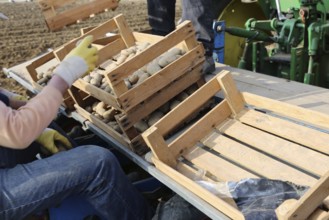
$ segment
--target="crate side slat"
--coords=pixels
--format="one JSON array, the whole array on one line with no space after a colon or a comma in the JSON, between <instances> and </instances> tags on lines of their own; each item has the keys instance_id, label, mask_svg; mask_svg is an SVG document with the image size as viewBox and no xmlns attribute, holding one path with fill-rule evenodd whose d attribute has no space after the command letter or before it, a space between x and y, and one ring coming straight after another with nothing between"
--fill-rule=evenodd
<instances>
[{"instance_id":1,"label":"crate side slat","mask_svg":"<svg viewBox=\"0 0 329 220\"><path fill-rule=\"evenodd\" d=\"M149 34L145 33L137 32L133 32L134 37L137 43L138 42L147 42L151 44L154 44L158 42L162 39L163 39L163 36Z\"/></svg>"},{"instance_id":2,"label":"crate side slat","mask_svg":"<svg viewBox=\"0 0 329 220\"><path fill-rule=\"evenodd\" d=\"M36 69L49 61L55 58L54 52L52 51L50 51L35 60L28 65L27 64L26 68L30 75L33 81L37 82L38 81L37 77L37 73Z\"/></svg>"},{"instance_id":3,"label":"crate side slat","mask_svg":"<svg viewBox=\"0 0 329 220\"><path fill-rule=\"evenodd\" d=\"M182 121L184 120L191 114L201 107L212 97L221 89L217 79L214 78L202 86L172 111L167 114L154 125L158 128L162 135L166 136L168 133Z\"/></svg>"},{"instance_id":4,"label":"crate side slat","mask_svg":"<svg viewBox=\"0 0 329 220\"><path fill-rule=\"evenodd\" d=\"M276 135L281 136L281 137L306 146L329 155L329 135L325 133L316 130L300 125L296 124L286 120L275 117L253 110L243 111L239 116L239 121Z\"/></svg>"},{"instance_id":5,"label":"crate side slat","mask_svg":"<svg viewBox=\"0 0 329 220\"><path fill-rule=\"evenodd\" d=\"M98 51L98 56L99 58L96 64L96 66L97 66L103 63L108 60L115 55L119 53L120 53L120 51L126 48L124 42L121 38L119 38L113 42L108 44Z\"/></svg>"},{"instance_id":6,"label":"crate side slat","mask_svg":"<svg viewBox=\"0 0 329 220\"><path fill-rule=\"evenodd\" d=\"M124 117L120 119L120 123L123 127L128 128L132 126L140 120L144 118L154 111L154 109L157 109L181 92L187 88L192 84L194 84L199 81L201 76L200 72L202 68L202 64L191 71L186 73L185 75L163 89L146 100L144 104L138 105L129 111L127 111Z\"/></svg>"},{"instance_id":7,"label":"crate side slat","mask_svg":"<svg viewBox=\"0 0 329 220\"><path fill-rule=\"evenodd\" d=\"M278 179L286 181L290 181L296 184L311 186L315 184L317 180L315 178L308 175L300 171L272 158L245 146L241 144L218 133L215 133L207 138L201 141L206 146L221 154L223 156L229 159L242 166L247 168L264 177L271 179ZM244 130L240 130L240 132L245 132Z\"/></svg>"},{"instance_id":8,"label":"crate side slat","mask_svg":"<svg viewBox=\"0 0 329 220\"><path fill-rule=\"evenodd\" d=\"M266 153L283 160L286 162L318 176L324 175L327 171L329 167L329 157L322 154L299 145L285 140L281 138L261 131L252 127L245 125L238 121L231 121L217 128L221 132L247 144Z\"/></svg>"},{"instance_id":9,"label":"crate side slat","mask_svg":"<svg viewBox=\"0 0 329 220\"><path fill-rule=\"evenodd\" d=\"M225 214L233 219L239 220L243 220L244 218L243 214L238 210L227 203L207 190L197 184L192 180L182 175L178 172L160 161L161 160L153 159L154 162L158 169L162 171L176 182L187 188L204 200Z\"/></svg>"},{"instance_id":10,"label":"crate side slat","mask_svg":"<svg viewBox=\"0 0 329 220\"><path fill-rule=\"evenodd\" d=\"M304 108L286 103L279 101L256 95L245 92L242 93L244 99L247 104L255 106L259 108L265 109L293 118L298 119L305 122L328 129L329 129L329 116L325 114Z\"/></svg>"},{"instance_id":11,"label":"crate side slat","mask_svg":"<svg viewBox=\"0 0 329 220\"><path fill-rule=\"evenodd\" d=\"M185 22L178 26L176 30L166 36L159 42L150 46L145 50L143 51L137 56L132 57L132 58L119 66L111 72L105 74L109 82L112 85L113 89L126 78L130 75L137 70L150 62L155 58L159 56L173 47L185 39L195 34L191 22Z\"/></svg>"},{"instance_id":12,"label":"crate side slat","mask_svg":"<svg viewBox=\"0 0 329 220\"><path fill-rule=\"evenodd\" d=\"M174 156L171 152L168 147L168 145L165 141L162 135L161 135L156 127L151 127L143 133L143 137L145 141L145 142L152 150L154 156L158 159L165 163L167 165L171 167L175 167L177 164L177 162Z\"/></svg>"},{"instance_id":13,"label":"crate side slat","mask_svg":"<svg viewBox=\"0 0 329 220\"><path fill-rule=\"evenodd\" d=\"M203 53L201 55L201 46L200 46L190 51L180 58L153 75L137 86L129 90L125 93L119 96L118 100L122 107L126 111L128 111L139 103L143 101L148 98L155 93L168 85L168 84L187 72L188 70L204 61Z\"/></svg>"},{"instance_id":14,"label":"crate side slat","mask_svg":"<svg viewBox=\"0 0 329 220\"><path fill-rule=\"evenodd\" d=\"M127 48L134 46L136 41L134 36L131 30L128 25L128 24L123 16L118 16L120 17L115 17L114 19L116 23L119 30L121 36Z\"/></svg>"},{"instance_id":15,"label":"crate side slat","mask_svg":"<svg viewBox=\"0 0 329 220\"><path fill-rule=\"evenodd\" d=\"M225 97L227 100L233 113L236 115L245 108L244 107L245 104L240 92L238 90L233 79L232 75L227 71L228 72L224 72L218 76L218 79L224 93Z\"/></svg>"},{"instance_id":16,"label":"crate side slat","mask_svg":"<svg viewBox=\"0 0 329 220\"><path fill-rule=\"evenodd\" d=\"M76 38L65 44L61 47L55 50L55 52L54 52L56 56L59 60L63 60L68 53L75 47L77 42L82 39L88 35L92 35L94 38L94 40L104 37L106 33L116 29L117 27L115 22L114 19L111 19L107 21L91 30L84 35L81 36ZM122 15L117 15L120 16L124 16Z\"/></svg>"},{"instance_id":17,"label":"crate side slat","mask_svg":"<svg viewBox=\"0 0 329 220\"><path fill-rule=\"evenodd\" d=\"M189 166L183 162L178 162L177 166L176 164L176 169L179 173L183 174L186 177L192 180L199 180L206 181L210 183L217 184L217 180L215 181L212 179L207 177L206 175L200 176L200 170L197 170ZM217 196L218 196L227 203L233 207L237 209L238 209L237 205L234 200L232 195L227 191L228 192L218 194Z\"/></svg>"},{"instance_id":18,"label":"crate side slat","mask_svg":"<svg viewBox=\"0 0 329 220\"><path fill-rule=\"evenodd\" d=\"M178 155L182 153L184 149L194 145L201 139L205 136L215 127L221 123L232 114L231 110L226 100L224 100L215 107L199 120L184 132L176 139L169 144L169 148L173 155L177 157Z\"/></svg>"},{"instance_id":19,"label":"crate side slat","mask_svg":"<svg viewBox=\"0 0 329 220\"><path fill-rule=\"evenodd\" d=\"M118 4L116 0L97 0L97 4L95 0L75 8L69 9L61 13L51 17L46 18L46 20L48 27L52 30L57 30L61 28L66 25L72 24L77 22L77 20L89 17L91 14L95 14L105 10L105 9L110 8L115 8L119 5Z\"/></svg>"},{"instance_id":20,"label":"crate side slat","mask_svg":"<svg viewBox=\"0 0 329 220\"><path fill-rule=\"evenodd\" d=\"M120 109L120 107L117 102L115 97L112 95L99 88L92 85L86 82L82 79L78 79L72 84L76 87L88 93L89 94L91 94L98 99L111 106L117 109Z\"/></svg>"},{"instance_id":21,"label":"crate side slat","mask_svg":"<svg viewBox=\"0 0 329 220\"><path fill-rule=\"evenodd\" d=\"M245 178L258 178L260 177L240 167L235 165L232 163L209 152L199 147L194 146L187 149L184 153L183 158L189 161L202 170L206 171L215 176L217 180L225 182L226 181L239 181Z\"/></svg>"}]
</instances>

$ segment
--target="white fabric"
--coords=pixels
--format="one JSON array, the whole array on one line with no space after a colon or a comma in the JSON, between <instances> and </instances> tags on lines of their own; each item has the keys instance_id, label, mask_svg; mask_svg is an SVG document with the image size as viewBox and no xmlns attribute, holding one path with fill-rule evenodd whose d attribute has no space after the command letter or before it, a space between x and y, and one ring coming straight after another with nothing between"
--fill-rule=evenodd
<instances>
[{"instance_id":1,"label":"white fabric","mask_svg":"<svg viewBox=\"0 0 329 220\"><path fill-rule=\"evenodd\" d=\"M60 63L60 65L54 70L54 74L56 74L66 81L69 86L70 86L79 78L88 71L88 66L84 59L78 56L71 56L66 58Z\"/></svg>"}]
</instances>

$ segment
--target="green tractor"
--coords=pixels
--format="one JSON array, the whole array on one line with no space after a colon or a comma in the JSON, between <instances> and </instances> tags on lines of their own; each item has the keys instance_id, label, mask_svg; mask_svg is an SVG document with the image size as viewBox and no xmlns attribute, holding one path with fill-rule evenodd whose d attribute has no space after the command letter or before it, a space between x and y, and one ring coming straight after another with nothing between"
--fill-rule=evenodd
<instances>
[{"instance_id":1,"label":"green tractor","mask_svg":"<svg viewBox=\"0 0 329 220\"><path fill-rule=\"evenodd\" d=\"M224 63L231 66L279 77L314 85L329 88L329 16L329 0L234 0L228 1L219 6L220 15L218 21L214 23L214 29L217 34L225 34Z\"/></svg>"}]
</instances>

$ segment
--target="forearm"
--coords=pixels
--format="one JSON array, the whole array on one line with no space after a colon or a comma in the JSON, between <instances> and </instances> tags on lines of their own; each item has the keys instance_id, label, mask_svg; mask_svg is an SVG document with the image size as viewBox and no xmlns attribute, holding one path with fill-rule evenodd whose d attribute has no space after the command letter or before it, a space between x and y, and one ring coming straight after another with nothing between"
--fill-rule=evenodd
<instances>
[{"instance_id":1,"label":"forearm","mask_svg":"<svg viewBox=\"0 0 329 220\"><path fill-rule=\"evenodd\" d=\"M57 75L53 75L50 81L49 81L47 86L50 86L58 90L63 96L65 92L66 92L69 87L67 83L59 76Z\"/></svg>"},{"instance_id":2,"label":"forearm","mask_svg":"<svg viewBox=\"0 0 329 220\"><path fill-rule=\"evenodd\" d=\"M54 82L44 88L38 95L33 98L25 105L16 110L5 106L6 105L1 105L0 113L0 119L3 123L0 123L0 145L6 147L13 148L22 149L26 147L35 140L54 118L56 116L59 107L62 102L62 94L64 91L61 85L58 85L55 80Z\"/></svg>"}]
</instances>

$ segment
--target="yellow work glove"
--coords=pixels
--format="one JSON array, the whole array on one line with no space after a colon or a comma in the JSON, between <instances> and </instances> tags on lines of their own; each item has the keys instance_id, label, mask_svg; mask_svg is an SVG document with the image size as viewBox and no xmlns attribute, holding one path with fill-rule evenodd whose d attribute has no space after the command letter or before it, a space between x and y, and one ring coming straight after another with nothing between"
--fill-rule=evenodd
<instances>
[{"instance_id":1,"label":"yellow work glove","mask_svg":"<svg viewBox=\"0 0 329 220\"><path fill-rule=\"evenodd\" d=\"M29 100L25 97L21 95L16 94L16 95L13 96L12 99L18 101L27 101Z\"/></svg>"},{"instance_id":2,"label":"yellow work glove","mask_svg":"<svg viewBox=\"0 0 329 220\"><path fill-rule=\"evenodd\" d=\"M41 145L42 145L42 150L43 148L45 154L49 155L50 154L54 154L60 151L62 151L67 150L72 148L72 146L69 140L64 136L54 129L46 128L42 133L35 141Z\"/></svg>"},{"instance_id":3,"label":"yellow work glove","mask_svg":"<svg viewBox=\"0 0 329 220\"><path fill-rule=\"evenodd\" d=\"M54 74L56 74L66 81L66 83L70 86L79 78L88 72L92 71L95 67L96 63L98 59L98 52L96 47L90 46L93 40L93 36L87 36L68 54L60 64L54 71Z\"/></svg>"}]
</instances>

